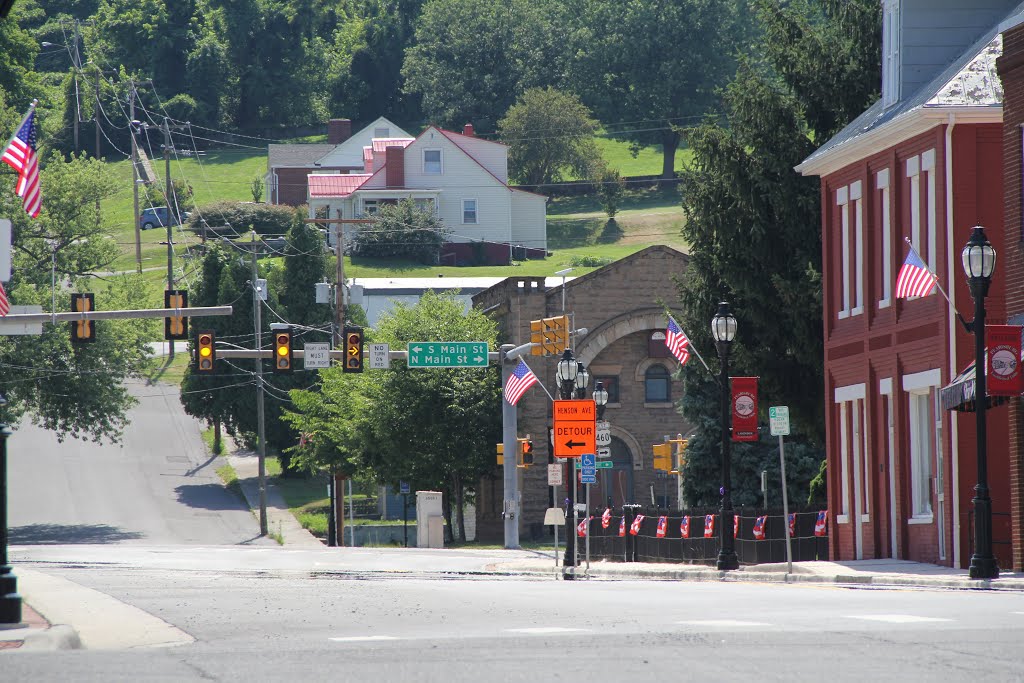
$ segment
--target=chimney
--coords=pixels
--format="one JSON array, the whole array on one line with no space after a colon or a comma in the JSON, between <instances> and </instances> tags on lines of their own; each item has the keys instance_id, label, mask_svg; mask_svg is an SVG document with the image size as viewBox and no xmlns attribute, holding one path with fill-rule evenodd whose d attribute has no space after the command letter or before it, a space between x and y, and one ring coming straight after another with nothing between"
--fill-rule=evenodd
<instances>
[{"instance_id":1,"label":"chimney","mask_svg":"<svg viewBox=\"0 0 1024 683\"><path fill-rule=\"evenodd\" d=\"M475 136L474 128L472 123L467 123L464 125L463 134L464 136L473 137Z\"/></svg>"},{"instance_id":2,"label":"chimney","mask_svg":"<svg viewBox=\"0 0 1024 683\"><path fill-rule=\"evenodd\" d=\"M350 119L330 119L328 123L328 143L337 145L351 137L352 131L352 123Z\"/></svg>"},{"instance_id":3,"label":"chimney","mask_svg":"<svg viewBox=\"0 0 1024 683\"><path fill-rule=\"evenodd\" d=\"M387 146L385 150L385 179L387 188L404 188L404 160L405 148L396 145L394 146Z\"/></svg>"}]
</instances>

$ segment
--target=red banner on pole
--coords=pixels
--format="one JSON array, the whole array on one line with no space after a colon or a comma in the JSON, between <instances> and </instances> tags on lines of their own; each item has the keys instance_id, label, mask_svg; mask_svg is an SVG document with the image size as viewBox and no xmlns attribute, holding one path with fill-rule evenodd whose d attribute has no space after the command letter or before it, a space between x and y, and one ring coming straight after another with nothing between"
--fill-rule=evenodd
<instances>
[{"instance_id":1,"label":"red banner on pole","mask_svg":"<svg viewBox=\"0 0 1024 683\"><path fill-rule=\"evenodd\" d=\"M1017 396L1024 392L1024 376L1021 369L1021 326L1009 325L986 325L986 338L988 349L986 375L988 396Z\"/></svg>"},{"instance_id":2,"label":"red banner on pole","mask_svg":"<svg viewBox=\"0 0 1024 683\"><path fill-rule=\"evenodd\" d=\"M732 395L732 440L737 441L758 441L758 418L757 377L731 377Z\"/></svg>"}]
</instances>

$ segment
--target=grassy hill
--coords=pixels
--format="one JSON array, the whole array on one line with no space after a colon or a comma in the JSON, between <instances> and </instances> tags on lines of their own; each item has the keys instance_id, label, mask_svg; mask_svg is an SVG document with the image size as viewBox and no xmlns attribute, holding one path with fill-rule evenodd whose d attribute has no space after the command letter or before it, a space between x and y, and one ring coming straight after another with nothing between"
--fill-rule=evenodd
<instances>
[{"instance_id":1,"label":"grassy hill","mask_svg":"<svg viewBox=\"0 0 1024 683\"><path fill-rule=\"evenodd\" d=\"M570 265L577 268L574 274L582 274L653 244L665 244L684 251L687 247L679 234L683 219L678 189L662 190L628 190L615 221L609 222L595 196L553 197L548 204L548 236L550 257L509 266L466 267L439 267L360 260L357 264L346 262L346 274L355 277L405 276L409 277L442 275L467 277L474 276L549 275ZM198 206L222 199L252 201L250 182L266 172L266 154L258 150L213 150L202 156L171 159L171 177L191 185ZM136 266L135 239L132 218L133 210L131 164L126 160L110 163L113 174L122 181L124 190L106 201L102 209L107 228L122 249L122 256L113 264L113 270L134 270ZM642 148L634 158L627 143L606 138L597 138L606 160L624 175L652 175L660 172L662 161L660 148ZM166 229L155 229L141 232L142 265L156 304L166 281ZM196 265L193 251L200 238L179 228L174 228L176 277L189 281ZM163 183L164 159L153 159L153 168ZM684 150L677 155L677 168L690 156Z\"/></svg>"}]
</instances>

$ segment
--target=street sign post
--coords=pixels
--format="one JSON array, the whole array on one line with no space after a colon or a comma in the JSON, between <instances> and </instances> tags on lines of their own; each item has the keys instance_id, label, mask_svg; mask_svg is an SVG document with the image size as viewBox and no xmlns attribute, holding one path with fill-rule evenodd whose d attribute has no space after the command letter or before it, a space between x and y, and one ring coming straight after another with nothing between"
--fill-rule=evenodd
<instances>
[{"instance_id":1,"label":"street sign post","mask_svg":"<svg viewBox=\"0 0 1024 683\"><path fill-rule=\"evenodd\" d=\"M555 463L557 464L549 464L547 467L547 471L548 485L554 487L563 485L563 465Z\"/></svg>"},{"instance_id":2,"label":"street sign post","mask_svg":"<svg viewBox=\"0 0 1024 683\"><path fill-rule=\"evenodd\" d=\"M586 453L581 455L580 461L581 477L581 483L586 484L596 484L596 458L594 453Z\"/></svg>"},{"instance_id":3,"label":"street sign post","mask_svg":"<svg viewBox=\"0 0 1024 683\"><path fill-rule=\"evenodd\" d=\"M614 465L613 461L605 460L606 461L597 460L594 465L595 469L612 469ZM579 460L576 460L576 464L575 469L582 470L582 467Z\"/></svg>"},{"instance_id":4,"label":"street sign post","mask_svg":"<svg viewBox=\"0 0 1024 683\"><path fill-rule=\"evenodd\" d=\"M788 406L774 406L769 408L770 428L770 432L772 436L785 436L790 434L790 425L789 410Z\"/></svg>"},{"instance_id":5,"label":"street sign post","mask_svg":"<svg viewBox=\"0 0 1024 683\"><path fill-rule=\"evenodd\" d=\"M607 447L611 445L610 423L605 420L599 420L596 424L596 445L599 447Z\"/></svg>"},{"instance_id":6,"label":"street sign post","mask_svg":"<svg viewBox=\"0 0 1024 683\"><path fill-rule=\"evenodd\" d=\"M307 342L304 346L303 361L305 369L317 369L330 367L329 343L325 342Z\"/></svg>"},{"instance_id":7,"label":"street sign post","mask_svg":"<svg viewBox=\"0 0 1024 683\"><path fill-rule=\"evenodd\" d=\"M789 410L788 406L771 406L769 412L771 435L779 437L780 468L782 487L783 507L785 527L788 530L788 522L789 518L784 449L784 436L790 434ZM787 561L787 573L792 573L792 563L791 540L790 535L787 530L785 534Z\"/></svg>"},{"instance_id":8,"label":"street sign post","mask_svg":"<svg viewBox=\"0 0 1024 683\"><path fill-rule=\"evenodd\" d=\"M611 452L610 447L604 446L598 446L596 454L598 458L611 458Z\"/></svg>"},{"instance_id":9,"label":"street sign post","mask_svg":"<svg viewBox=\"0 0 1024 683\"><path fill-rule=\"evenodd\" d=\"M596 406L594 400L556 400L553 404L554 440L554 456L574 458L586 454L596 454Z\"/></svg>"},{"instance_id":10,"label":"street sign post","mask_svg":"<svg viewBox=\"0 0 1024 683\"><path fill-rule=\"evenodd\" d=\"M489 350L487 342L410 342L407 347L409 368L487 367L489 358Z\"/></svg>"},{"instance_id":11,"label":"street sign post","mask_svg":"<svg viewBox=\"0 0 1024 683\"><path fill-rule=\"evenodd\" d=\"M390 369L390 364L389 345L385 343L373 343L369 345L369 367L372 369Z\"/></svg>"}]
</instances>

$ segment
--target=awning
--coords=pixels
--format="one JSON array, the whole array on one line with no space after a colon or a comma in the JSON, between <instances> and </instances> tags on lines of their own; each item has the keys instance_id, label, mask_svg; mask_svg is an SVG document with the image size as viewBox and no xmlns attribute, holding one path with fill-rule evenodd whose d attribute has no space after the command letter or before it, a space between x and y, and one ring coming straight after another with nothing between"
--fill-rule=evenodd
<instances>
[{"instance_id":1,"label":"awning","mask_svg":"<svg viewBox=\"0 0 1024 683\"><path fill-rule=\"evenodd\" d=\"M940 390L940 401L944 410L955 410L961 412L972 412L976 411L975 396L976 379L975 374L975 363L972 362L946 386ZM987 407L993 407L1006 402L1011 397L1005 396L987 396Z\"/></svg>"}]
</instances>

